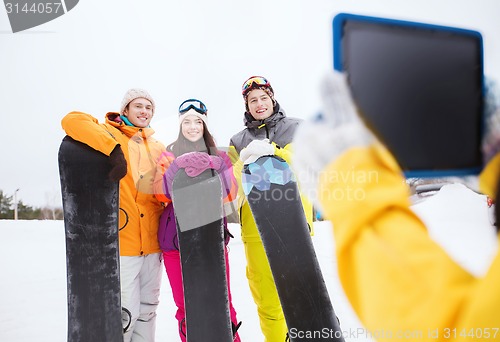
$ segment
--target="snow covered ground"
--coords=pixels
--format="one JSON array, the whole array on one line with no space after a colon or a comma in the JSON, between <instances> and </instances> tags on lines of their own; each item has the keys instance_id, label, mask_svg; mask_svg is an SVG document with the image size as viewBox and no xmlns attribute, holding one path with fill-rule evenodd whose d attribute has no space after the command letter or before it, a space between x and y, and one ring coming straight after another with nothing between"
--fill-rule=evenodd
<instances>
[{"instance_id":1,"label":"snow covered ground","mask_svg":"<svg viewBox=\"0 0 500 342\"><path fill-rule=\"evenodd\" d=\"M0 342L66 342L67 323L66 300L66 276L64 227L62 221L11 221L1 220L0 225L0 258L1 262L0 301ZM474 274L481 275L487 270L497 249L494 230L489 221L485 197L477 194L458 184L444 186L436 195L414 205L415 212L428 224L431 236L446 249L453 258ZM369 337L361 334L354 338L349 336L349 332L359 332L362 327L344 295L336 274L336 261L330 222L315 222L315 235L313 239L330 295L343 330L347 335L346 341L370 341ZM262 341L255 307L250 294L245 276L245 260L242 242L239 238L239 225L231 225L231 229L236 238L230 242L231 279L234 305L243 323L239 332L243 341L254 342ZM174 316L175 309L166 276L163 282L157 321L157 341L178 341L177 326Z\"/></svg>"}]
</instances>

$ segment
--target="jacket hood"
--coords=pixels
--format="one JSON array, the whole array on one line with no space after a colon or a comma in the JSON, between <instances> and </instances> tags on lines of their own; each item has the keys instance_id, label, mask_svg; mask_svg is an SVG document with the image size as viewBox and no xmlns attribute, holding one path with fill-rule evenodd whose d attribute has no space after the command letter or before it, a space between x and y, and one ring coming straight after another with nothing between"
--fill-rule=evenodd
<instances>
[{"instance_id":1,"label":"jacket hood","mask_svg":"<svg viewBox=\"0 0 500 342\"><path fill-rule=\"evenodd\" d=\"M274 126L277 122L286 117L286 112L285 114L284 108L283 110L277 101L276 104L274 108L274 113L270 116L267 118L263 120L255 120L251 115L249 112L245 112L244 115L244 123L247 128L256 128L262 125L263 124L265 124L270 127Z\"/></svg>"}]
</instances>

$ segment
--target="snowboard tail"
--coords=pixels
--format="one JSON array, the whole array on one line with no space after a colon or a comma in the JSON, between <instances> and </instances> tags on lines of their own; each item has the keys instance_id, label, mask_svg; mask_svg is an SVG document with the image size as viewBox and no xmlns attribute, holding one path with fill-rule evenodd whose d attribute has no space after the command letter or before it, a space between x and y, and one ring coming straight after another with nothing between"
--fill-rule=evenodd
<instances>
[{"instance_id":1,"label":"snowboard tail","mask_svg":"<svg viewBox=\"0 0 500 342\"><path fill-rule=\"evenodd\" d=\"M314 249L295 178L287 163L281 158L274 156L263 156L253 163L244 166L242 177L243 187L259 232L272 272L289 331L290 341L313 341L309 339L294 338L302 332L316 332L320 336L326 336L314 339L314 341L334 340L343 341L341 330L327 291L326 286ZM332 332L328 334L321 334L325 331Z\"/></svg>"},{"instance_id":2,"label":"snowboard tail","mask_svg":"<svg viewBox=\"0 0 500 342\"><path fill-rule=\"evenodd\" d=\"M228 342L233 341L229 309L226 272L224 237L224 227L222 205L222 188L220 178L214 170L207 170L195 177L190 177L185 173L184 169L180 169L175 175L173 183L173 204L176 217L182 269L186 318L187 342Z\"/></svg>"},{"instance_id":3,"label":"snowboard tail","mask_svg":"<svg viewBox=\"0 0 500 342\"><path fill-rule=\"evenodd\" d=\"M108 180L107 176L110 170L108 157L84 144L66 136L61 143L58 157L63 205L66 245L68 316L68 342L81 342L96 341L119 342L123 341L122 314L121 307L119 265L118 224L118 204L119 183Z\"/></svg>"}]
</instances>

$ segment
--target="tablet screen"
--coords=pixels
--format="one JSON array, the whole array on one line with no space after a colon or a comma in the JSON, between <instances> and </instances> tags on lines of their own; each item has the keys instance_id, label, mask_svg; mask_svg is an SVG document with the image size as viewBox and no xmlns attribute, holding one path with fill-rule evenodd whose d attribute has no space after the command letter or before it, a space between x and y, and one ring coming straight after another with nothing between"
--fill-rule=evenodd
<instances>
[{"instance_id":1,"label":"tablet screen","mask_svg":"<svg viewBox=\"0 0 500 342\"><path fill-rule=\"evenodd\" d=\"M482 169L481 138L483 117L482 112L483 75L481 35L474 31L369 17L341 14L334 19L334 65L336 69L347 71L353 95L368 124L393 153L408 177L476 174Z\"/></svg>"}]
</instances>

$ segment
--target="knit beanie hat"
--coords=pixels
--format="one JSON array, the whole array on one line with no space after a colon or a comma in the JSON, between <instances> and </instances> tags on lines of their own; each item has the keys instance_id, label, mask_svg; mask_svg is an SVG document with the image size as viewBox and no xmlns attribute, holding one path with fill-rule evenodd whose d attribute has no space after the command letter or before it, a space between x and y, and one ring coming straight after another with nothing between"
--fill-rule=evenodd
<instances>
[{"instance_id":1,"label":"knit beanie hat","mask_svg":"<svg viewBox=\"0 0 500 342\"><path fill-rule=\"evenodd\" d=\"M150 101L152 105L152 110L154 114L155 108L155 103L153 99L147 91L139 88L133 88L128 90L125 94L121 104L120 110L120 114L124 115L124 111L130 102L138 98L144 98Z\"/></svg>"}]
</instances>

